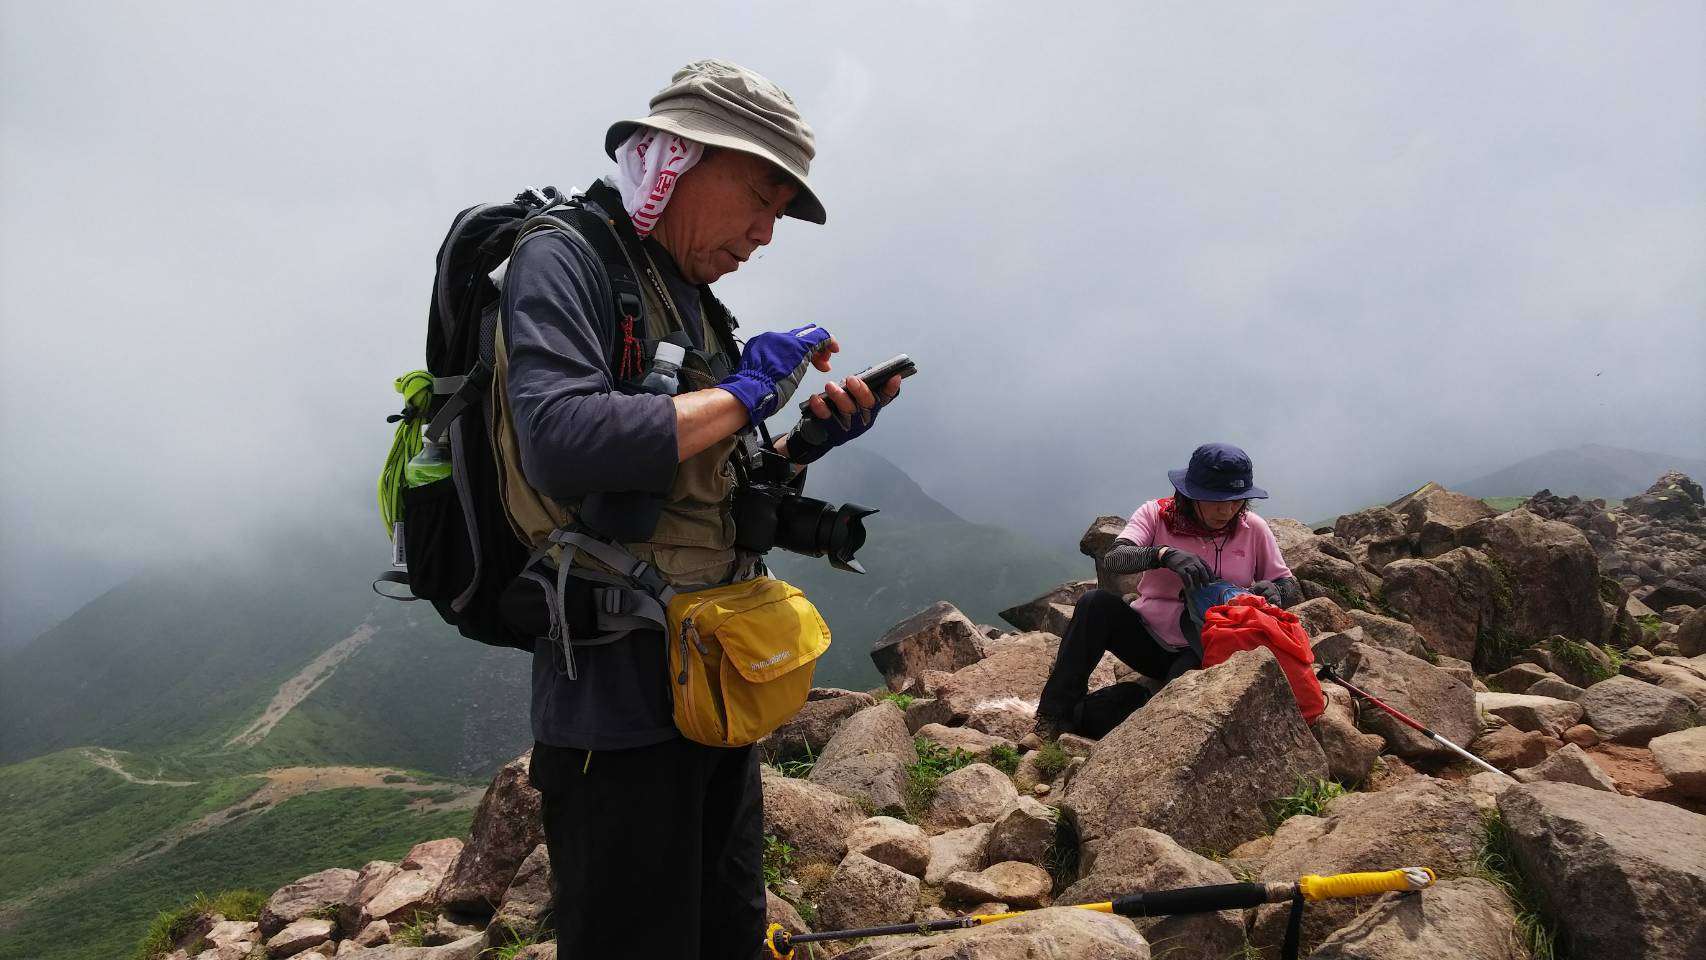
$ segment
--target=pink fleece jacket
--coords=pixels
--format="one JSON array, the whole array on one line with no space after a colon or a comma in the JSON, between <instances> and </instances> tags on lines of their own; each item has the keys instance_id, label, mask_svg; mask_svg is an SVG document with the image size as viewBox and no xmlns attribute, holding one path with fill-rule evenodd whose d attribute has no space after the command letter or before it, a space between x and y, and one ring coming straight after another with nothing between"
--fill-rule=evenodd
<instances>
[{"instance_id":1,"label":"pink fleece jacket","mask_svg":"<svg viewBox=\"0 0 1706 960\"><path fill-rule=\"evenodd\" d=\"M1158 499L1143 504L1131 517L1119 537L1142 547L1167 547L1188 551L1200 557L1219 578L1245 588L1257 581L1292 577L1267 522L1250 510L1243 511L1227 534L1211 538L1173 535L1162 521ZM1160 568L1147 571L1141 577L1137 599L1132 604L1151 630L1165 644L1175 649L1187 646L1179 619L1184 609L1182 580L1169 569Z\"/></svg>"}]
</instances>

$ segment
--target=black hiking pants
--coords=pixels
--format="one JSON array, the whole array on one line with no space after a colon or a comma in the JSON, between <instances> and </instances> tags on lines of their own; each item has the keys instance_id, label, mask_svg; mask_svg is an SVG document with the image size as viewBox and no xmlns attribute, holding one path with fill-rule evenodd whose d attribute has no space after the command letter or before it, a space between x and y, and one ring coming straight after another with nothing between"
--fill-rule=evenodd
<instances>
[{"instance_id":1,"label":"black hiking pants","mask_svg":"<svg viewBox=\"0 0 1706 960\"><path fill-rule=\"evenodd\" d=\"M1038 714L1066 720L1070 729L1079 727L1089 679L1105 652L1110 652L1137 672L1165 684L1185 672L1200 666L1200 658L1190 649L1175 651L1161 644L1141 617L1123 598L1099 588L1081 596L1061 642L1054 665L1040 697Z\"/></svg>"},{"instance_id":2,"label":"black hiking pants","mask_svg":"<svg viewBox=\"0 0 1706 960\"><path fill-rule=\"evenodd\" d=\"M715 748L680 739L632 749L591 752L535 743L529 780L542 793L544 833L557 889L554 917L559 956L576 960L609 957L751 960L759 955L766 923L766 897L763 876L762 795L757 748Z\"/></svg>"}]
</instances>

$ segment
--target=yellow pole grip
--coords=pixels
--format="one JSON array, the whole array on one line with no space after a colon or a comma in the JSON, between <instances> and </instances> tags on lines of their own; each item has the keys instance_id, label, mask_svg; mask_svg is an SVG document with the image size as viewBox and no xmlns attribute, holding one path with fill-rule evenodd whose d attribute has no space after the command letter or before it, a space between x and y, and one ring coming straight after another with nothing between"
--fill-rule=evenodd
<instances>
[{"instance_id":1,"label":"yellow pole grip","mask_svg":"<svg viewBox=\"0 0 1706 960\"><path fill-rule=\"evenodd\" d=\"M1409 867L1390 871L1349 873L1328 876L1306 875L1299 878L1298 885L1306 900L1312 901L1369 895L1387 892L1399 892L1422 889L1433 885L1435 878L1434 870L1426 867Z\"/></svg>"},{"instance_id":2,"label":"yellow pole grip","mask_svg":"<svg viewBox=\"0 0 1706 960\"><path fill-rule=\"evenodd\" d=\"M786 954L779 952L776 946L777 934L785 930L780 923L771 923L766 931L765 944L771 957L777 960L792 960L795 954L794 949L791 944Z\"/></svg>"}]
</instances>

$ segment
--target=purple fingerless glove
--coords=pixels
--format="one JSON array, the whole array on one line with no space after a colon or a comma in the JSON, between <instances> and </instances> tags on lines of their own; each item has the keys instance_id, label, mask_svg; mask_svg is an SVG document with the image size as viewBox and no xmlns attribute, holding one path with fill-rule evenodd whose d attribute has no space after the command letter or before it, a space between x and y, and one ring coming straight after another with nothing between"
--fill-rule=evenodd
<instances>
[{"instance_id":1,"label":"purple fingerless glove","mask_svg":"<svg viewBox=\"0 0 1706 960\"><path fill-rule=\"evenodd\" d=\"M814 324L781 333L769 332L756 335L745 344L737 370L715 386L734 395L748 411L751 425L755 427L789 400L801 382L812 357L831 337L828 331Z\"/></svg>"},{"instance_id":2,"label":"purple fingerless glove","mask_svg":"<svg viewBox=\"0 0 1706 960\"><path fill-rule=\"evenodd\" d=\"M803 465L815 462L830 450L863 435L873 424L880 409L891 400L877 393L875 407L856 409L852 414L842 415L831 406L831 416L827 418L805 417L791 430L786 439L787 458L794 464Z\"/></svg>"}]
</instances>

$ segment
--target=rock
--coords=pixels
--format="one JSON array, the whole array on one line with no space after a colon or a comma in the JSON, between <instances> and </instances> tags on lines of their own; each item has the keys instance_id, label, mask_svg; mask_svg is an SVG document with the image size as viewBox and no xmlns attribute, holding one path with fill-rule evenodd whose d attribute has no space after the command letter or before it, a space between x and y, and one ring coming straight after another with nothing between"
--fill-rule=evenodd
<instances>
[{"instance_id":1,"label":"rock","mask_svg":"<svg viewBox=\"0 0 1706 960\"><path fill-rule=\"evenodd\" d=\"M476 811L467 841L441 885L436 898L447 909L478 916L496 909L521 863L543 841L541 797L528 781L529 751L502 767L493 778Z\"/></svg>"},{"instance_id":2,"label":"rock","mask_svg":"<svg viewBox=\"0 0 1706 960\"><path fill-rule=\"evenodd\" d=\"M257 921L234 921L218 919L202 937L204 941L226 954L235 956L241 960L249 954L260 936Z\"/></svg>"},{"instance_id":3,"label":"rock","mask_svg":"<svg viewBox=\"0 0 1706 960\"><path fill-rule=\"evenodd\" d=\"M332 920L303 917L292 921L266 940L266 953L269 958L282 958L296 955L331 940L335 925Z\"/></svg>"},{"instance_id":4,"label":"rock","mask_svg":"<svg viewBox=\"0 0 1706 960\"><path fill-rule=\"evenodd\" d=\"M1615 676L1588 687L1579 700L1589 723L1606 739L1621 743L1643 745L1654 737L1677 730L1688 723L1694 715L1694 704L1686 696L1624 676Z\"/></svg>"},{"instance_id":5,"label":"rock","mask_svg":"<svg viewBox=\"0 0 1706 960\"><path fill-rule=\"evenodd\" d=\"M1317 598L1305 601L1290 608L1290 612L1298 617L1311 639L1322 634L1349 630L1357 625L1335 601L1327 598Z\"/></svg>"},{"instance_id":6,"label":"rock","mask_svg":"<svg viewBox=\"0 0 1706 960\"><path fill-rule=\"evenodd\" d=\"M994 748L998 746L1016 749L1013 741L966 727L949 727L935 722L920 727L915 735L950 750L959 750L981 761L988 761Z\"/></svg>"},{"instance_id":7,"label":"rock","mask_svg":"<svg viewBox=\"0 0 1706 960\"><path fill-rule=\"evenodd\" d=\"M1362 733L1347 716L1329 711L1320 716L1310 728L1327 759L1329 774L1333 780L1352 786L1362 783L1369 775L1386 741L1379 735Z\"/></svg>"},{"instance_id":8,"label":"rock","mask_svg":"<svg viewBox=\"0 0 1706 960\"><path fill-rule=\"evenodd\" d=\"M1512 775L1517 781L1525 783L1543 781L1569 783L1584 787L1612 792L1617 792L1616 784L1589 756L1582 748L1574 744L1568 744L1534 767L1516 769Z\"/></svg>"},{"instance_id":9,"label":"rock","mask_svg":"<svg viewBox=\"0 0 1706 960\"><path fill-rule=\"evenodd\" d=\"M1307 598L1327 597L1352 605L1370 602L1380 580L1363 569L1354 553L1333 538L1318 535L1295 520L1277 518L1268 521L1287 565L1300 580Z\"/></svg>"},{"instance_id":10,"label":"rock","mask_svg":"<svg viewBox=\"0 0 1706 960\"><path fill-rule=\"evenodd\" d=\"M1535 888L1542 904L1566 929L1574 957L1706 957L1706 817L1665 804L1557 783L1533 783L1510 790L1497 801L1501 815L1509 830L1520 870Z\"/></svg>"},{"instance_id":11,"label":"rock","mask_svg":"<svg viewBox=\"0 0 1706 960\"><path fill-rule=\"evenodd\" d=\"M1474 692L1426 661L1389 649L1360 644L1354 645L1340 672L1358 686L1457 744L1464 744L1473 739L1481 727ZM1449 759L1455 755L1378 709L1365 709L1360 718L1363 729L1383 736L1390 752L1409 760Z\"/></svg>"},{"instance_id":12,"label":"rock","mask_svg":"<svg viewBox=\"0 0 1706 960\"><path fill-rule=\"evenodd\" d=\"M1475 678L1472 665L1466 661L1444 655L1433 655L1432 662L1434 666L1463 685L1470 688L1472 692L1481 693L1491 692ZM1426 655L1420 658L1427 661Z\"/></svg>"},{"instance_id":13,"label":"rock","mask_svg":"<svg viewBox=\"0 0 1706 960\"><path fill-rule=\"evenodd\" d=\"M1655 656L1653 652L1640 645L1636 645L1629 648L1624 652L1624 656L1631 661L1643 661L1648 660Z\"/></svg>"},{"instance_id":14,"label":"rock","mask_svg":"<svg viewBox=\"0 0 1706 960\"><path fill-rule=\"evenodd\" d=\"M1685 696L1699 709L1706 708L1706 667L1696 666L1688 659L1672 656L1657 656L1645 662L1625 662L1620 673Z\"/></svg>"},{"instance_id":15,"label":"rock","mask_svg":"<svg viewBox=\"0 0 1706 960\"><path fill-rule=\"evenodd\" d=\"M1519 657L1536 663L1571 684L1586 687L1615 673L1608 655L1597 645L1571 640L1562 636L1553 636L1542 644L1522 651Z\"/></svg>"},{"instance_id":16,"label":"rock","mask_svg":"<svg viewBox=\"0 0 1706 960\"><path fill-rule=\"evenodd\" d=\"M1520 662L1487 677L1487 683L1493 690L1510 693L1526 693L1533 684L1545 678L1556 676L1537 664L1525 662Z\"/></svg>"},{"instance_id":17,"label":"rock","mask_svg":"<svg viewBox=\"0 0 1706 960\"><path fill-rule=\"evenodd\" d=\"M390 923L381 920L372 922L361 928L357 934L351 939L357 944L364 947L371 947L389 943L390 939Z\"/></svg>"},{"instance_id":18,"label":"rock","mask_svg":"<svg viewBox=\"0 0 1706 960\"><path fill-rule=\"evenodd\" d=\"M1409 532L1405 519L1393 510L1383 506L1375 506L1353 513L1340 516L1333 525L1334 536L1346 542L1371 541L1382 541L1405 536Z\"/></svg>"},{"instance_id":19,"label":"rock","mask_svg":"<svg viewBox=\"0 0 1706 960\"><path fill-rule=\"evenodd\" d=\"M929 824L950 829L995 822L1018 795L1013 783L1004 774L987 764L975 763L945 775L937 783L934 797L929 803L925 818Z\"/></svg>"},{"instance_id":20,"label":"rock","mask_svg":"<svg viewBox=\"0 0 1706 960\"><path fill-rule=\"evenodd\" d=\"M1057 813L1054 809L1029 796L1018 796L995 822L987 849L987 859L992 862L1016 861L1045 866L1048 854L1055 841Z\"/></svg>"},{"instance_id":21,"label":"rock","mask_svg":"<svg viewBox=\"0 0 1706 960\"><path fill-rule=\"evenodd\" d=\"M1577 724L1564 732L1562 739L1567 742L1577 745L1585 749L1599 744L1601 740L1597 732L1592 727L1585 724Z\"/></svg>"},{"instance_id":22,"label":"rock","mask_svg":"<svg viewBox=\"0 0 1706 960\"><path fill-rule=\"evenodd\" d=\"M1701 606L1706 605L1706 589L1680 579L1673 578L1667 580L1645 595L1643 601L1653 606L1662 608L1674 605Z\"/></svg>"},{"instance_id":23,"label":"rock","mask_svg":"<svg viewBox=\"0 0 1706 960\"><path fill-rule=\"evenodd\" d=\"M1569 524L1544 519L1530 511L1520 508L1470 525L1459 533L1459 542L1498 557L1508 570L1510 582L1509 627L1519 637L1542 637L1557 634L1597 641L1603 638L1610 623L1599 599L1600 568L1597 555L1581 531Z\"/></svg>"},{"instance_id":24,"label":"rock","mask_svg":"<svg viewBox=\"0 0 1706 960\"><path fill-rule=\"evenodd\" d=\"M892 814L905 812L908 778L907 767L918 761L918 755L899 708L892 701L882 701L859 712L846 721L824 749L808 777L810 782L848 797L868 799L878 811Z\"/></svg>"},{"instance_id":25,"label":"rock","mask_svg":"<svg viewBox=\"0 0 1706 960\"><path fill-rule=\"evenodd\" d=\"M1585 690L1581 687L1564 680L1556 675L1549 673L1526 691L1531 695L1572 702L1577 702Z\"/></svg>"},{"instance_id":26,"label":"rock","mask_svg":"<svg viewBox=\"0 0 1706 960\"><path fill-rule=\"evenodd\" d=\"M1663 771L1665 776L1682 795L1706 800L1706 727L1698 726L1653 738L1649 744L1652 757Z\"/></svg>"},{"instance_id":27,"label":"rock","mask_svg":"<svg viewBox=\"0 0 1706 960\"><path fill-rule=\"evenodd\" d=\"M410 922L417 913L430 912L441 905L439 890L447 872L459 858L464 845L460 840L450 839L424 842L413 847L400 863L400 868L362 908L359 926L380 919L396 923Z\"/></svg>"},{"instance_id":28,"label":"rock","mask_svg":"<svg viewBox=\"0 0 1706 960\"><path fill-rule=\"evenodd\" d=\"M555 886L546 846L541 844L525 859L512 880L495 915L486 929L487 943L495 947L533 937L541 931L543 922L551 909Z\"/></svg>"},{"instance_id":29,"label":"rock","mask_svg":"<svg viewBox=\"0 0 1706 960\"><path fill-rule=\"evenodd\" d=\"M930 860L924 878L929 885L938 886L954 873L981 870L987 863L986 854L988 843L993 831L993 823L984 823L965 828L946 832L929 838Z\"/></svg>"},{"instance_id":30,"label":"rock","mask_svg":"<svg viewBox=\"0 0 1706 960\"><path fill-rule=\"evenodd\" d=\"M446 838L417 844L405 855L399 865L402 870L407 871L417 870L445 874L458 858L464 845L462 840L455 838Z\"/></svg>"},{"instance_id":31,"label":"rock","mask_svg":"<svg viewBox=\"0 0 1706 960\"><path fill-rule=\"evenodd\" d=\"M1673 640L1677 645L1682 656L1693 657L1706 654L1706 605L1689 614L1680 622L1678 631Z\"/></svg>"},{"instance_id":32,"label":"rock","mask_svg":"<svg viewBox=\"0 0 1706 960\"><path fill-rule=\"evenodd\" d=\"M1355 626L1362 628L1365 641L1373 645L1396 649L1413 656L1424 657L1427 650L1419 631L1413 626L1400 620L1361 609L1352 609L1344 612Z\"/></svg>"},{"instance_id":33,"label":"rock","mask_svg":"<svg viewBox=\"0 0 1706 960\"><path fill-rule=\"evenodd\" d=\"M1097 574L1096 582L1099 588L1120 596L1137 593L1142 574L1115 574L1105 569L1103 562L1106 553L1128 523L1128 519L1115 516L1101 516L1092 523L1080 540L1079 551L1093 561Z\"/></svg>"},{"instance_id":34,"label":"rock","mask_svg":"<svg viewBox=\"0 0 1706 960\"><path fill-rule=\"evenodd\" d=\"M764 767L762 778L764 830L792 847L799 862L828 864L839 863L846 851L845 838L866 818L852 799L803 780L783 777Z\"/></svg>"},{"instance_id":35,"label":"rock","mask_svg":"<svg viewBox=\"0 0 1706 960\"><path fill-rule=\"evenodd\" d=\"M1350 793L1329 801L1321 818L1297 817L1282 824L1260 872L1265 881L1293 881L1305 873L1324 874L1392 869L1397 866L1417 864L1431 866L1439 876L1448 878L1472 872L1479 852L1480 813L1470 792L1427 777L1411 777L1379 793ZM1368 906L1366 899L1313 902L1304 915L1304 942L1318 944ZM1289 903L1258 908L1251 940L1266 949L1278 945L1283 936Z\"/></svg>"},{"instance_id":36,"label":"rock","mask_svg":"<svg viewBox=\"0 0 1706 960\"><path fill-rule=\"evenodd\" d=\"M1584 709L1574 702L1527 694L1486 693L1474 695L1477 709L1505 720L1520 730L1536 731L1556 736L1581 721Z\"/></svg>"},{"instance_id":37,"label":"rock","mask_svg":"<svg viewBox=\"0 0 1706 960\"><path fill-rule=\"evenodd\" d=\"M1534 766L1544 761L1549 754L1561 746L1560 741L1540 732L1518 730L1513 727L1505 726L1479 736L1468 745L1468 750L1499 769L1507 771Z\"/></svg>"},{"instance_id":38,"label":"rock","mask_svg":"<svg viewBox=\"0 0 1706 960\"><path fill-rule=\"evenodd\" d=\"M1491 561L1481 551L1459 547L1428 560L1397 560L1385 567L1382 595L1390 609L1410 621L1429 650L1474 662L1479 636L1495 621L1499 588Z\"/></svg>"},{"instance_id":39,"label":"rock","mask_svg":"<svg viewBox=\"0 0 1706 960\"><path fill-rule=\"evenodd\" d=\"M953 672L976 662L983 657L983 638L974 623L950 603L939 602L889 629L871 648L870 656L892 691L902 691L908 679L920 679L926 670Z\"/></svg>"},{"instance_id":40,"label":"rock","mask_svg":"<svg viewBox=\"0 0 1706 960\"><path fill-rule=\"evenodd\" d=\"M920 885L918 879L893 867L853 852L845 858L818 893L818 915L820 924L827 929L857 928L910 921L917 907Z\"/></svg>"},{"instance_id":41,"label":"rock","mask_svg":"<svg viewBox=\"0 0 1706 960\"><path fill-rule=\"evenodd\" d=\"M1084 737L1068 733L1057 738L1057 745L1069 756L1087 758L1091 756L1096 748L1097 742Z\"/></svg>"},{"instance_id":42,"label":"rock","mask_svg":"<svg viewBox=\"0 0 1706 960\"><path fill-rule=\"evenodd\" d=\"M440 915L422 930L422 945L430 947L442 946L456 943L468 937L480 935L480 928L456 923Z\"/></svg>"},{"instance_id":43,"label":"rock","mask_svg":"<svg viewBox=\"0 0 1706 960\"><path fill-rule=\"evenodd\" d=\"M392 944L379 947L359 954L361 960L477 960L485 950L484 938L478 934L451 944L433 947L411 947ZM546 944L526 948L515 956L514 960L555 960L554 944Z\"/></svg>"},{"instance_id":44,"label":"rock","mask_svg":"<svg viewBox=\"0 0 1706 960\"><path fill-rule=\"evenodd\" d=\"M1009 861L996 863L978 872L961 872L948 876L943 885L944 895L947 900L968 903L991 900L1006 902L1016 909L1031 909L1043 906L1052 887L1052 879L1045 869L1030 863Z\"/></svg>"},{"instance_id":45,"label":"rock","mask_svg":"<svg viewBox=\"0 0 1706 960\"><path fill-rule=\"evenodd\" d=\"M938 721L947 724L964 723L976 713L997 709L1015 709L1033 714L1043 686L1052 667L1059 640L1053 634L1025 633L998 641L985 659L953 673L940 676L939 685L932 692L946 709L949 719Z\"/></svg>"},{"instance_id":46,"label":"rock","mask_svg":"<svg viewBox=\"0 0 1706 960\"><path fill-rule=\"evenodd\" d=\"M1104 842L1082 877L1059 895L1058 904L1078 904L1100 902L1140 892L1194 886L1235 883L1236 879L1226 867L1185 849L1161 832L1139 827L1121 831ZM1244 925L1240 910L1136 920L1146 939L1171 960L1220 960L1235 955L1244 942Z\"/></svg>"},{"instance_id":47,"label":"rock","mask_svg":"<svg viewBox=\"0 0 1706 960\"><path fill-rule=\"evenodd\" d=\"M1238 653L1214 669L1188 673L1166 686L1154 699L1101 740L1095 752L1067 782L1061 803L1076 815L1082 841L1088 848L1128 826L1145 826L1165 832L1190 849L1228 849L1268 830L1267 811L1272 801L1293 791L1302 778L1327 776L1327 760L1299 714L1289 684L1270 651L1262 648Z\"/></svg>"},{"instance_id":48,"label":"rock","mask_svg":"<svg viewBox=\"0 0 1706 960\"><path fill-rule=\"evenodd\" d=\"M899 939L879 938L859 946L841 956L845 960L1054 960L1151 960L1150 948L1128 919L1074 908L1058 908L1039 911L999 923L927 937Z\"/></svg>"},{"instance_id":49,"label":"rock","mask_svg":"<svg viewBox=\"0 0 1706 960\"><path fill-rule=\"evenodd\" d=\"M1384 894L1374 906L1328 937L1317 950L1309 955L1310 960L1437 960L1444 957L1472 957L1478 960L1528 960L1528 951L1522 947L1514 909L1503 890L1479 878L1457 878L1438 882L1432 887L1413 894Z\"/></svg>"},{"instance_id":50,"label":"rock","mask_svg":"<svg viewBox=\"0 0 1706 960\"><path fill-rule=\"evenodd\" d=\"M793 905L767 888L766 893L766 925L779 924L783 930L792 935L812 932Z\"/></svg>"},{"instance_id":51,"label":"rock","mask_svg":"<svg viewBox=\"0 0 1706 960\"><path fill-rule=\"evenodd\" d=\"M1430 485L1398 502L1392 509L1405 518L1408 531L1414 536L1418 551L1422 557L1432 557L1446 552L1459 545L1458 532L1474 523L1498 515L1483 500Z\"/></svg>"},{"instance_id":52,"label":"rock","mask_svg":"<svg viewBox=\"0 0 1706 960\"><path fill-rule=\"evenodd\" d=\"M356 933L383 921L363 921L366 907L402 869L398 864L387 861L372 861L363 866L356 879L337 907L337 918L341 928L347 933Z\"/></svg>"},{"instance_id":53,"label":"rock","mask_svg":"<svg viewBox=\"0 0 1706 960\"><path fill-rule=\"evenodd\" d=\"M296 921L339 905L350 892L358 877L357 871L348 869L334 868L317 872L278 889L268 899L260 912L258 926L260 937L270 943L274 936ZM311 943L303 945L300 949L306 949Z\"/></svg>"},{"instance_id":54,"label":"rock","mask_svg":"<svg viewBox=\"0 0 1706 960\"><path fill-rule=\"evenodd\" d=\"M954 722L956 718L946 703L933 697L914 700L905 710L905 716L908 729L916 735L923 727L933 724L945 726ZM945 680L950 674L939 674Z\"/></svg>"},{"instance_id":55,"label":"rock","mask_svg":"<svg viewBox=\"0 0 1706 960\"><path fill-rule=\"evenodd\" d=\"M931 846L923 830L915 825L887 816L878 816L867 820L856 828L845 840L849 854L857 853L916 877L923 877L931 859Z\"/></svg>"},{"instance_id":56,"label":"rock","mask_svg":"<svg viewBox=\"0 0 1706 960\"><path fill-rule=\"evenodd\" d=\"M1040 631L1061 635L1070 619L1077 601L1086 593L1097 588L1097 580L1084 580L1064 584L1026 603L1001 611L998 616L1019 630L1027 632Z\"/></svg>"},{"instance_id":57,"label":"rock","mask_svg":"<svg viewBox=\"0 0 1706 960\"><path fill-rule=\"evenodd\" d=\"M1031 732L1035 723L1035 703L1015 698L1005 698L1001 700L980 704L972 709L965 720L965 728L1011 742L1016 742Z\"/></svg>"},{"instance_id":58,"label":"rock","mask_svg":"<svg viewBox=\"0 0 1706 960\"><path fill-rule=\"evenodd\" d=\"M813 690L814 698L808 700L792 718L759 742L760 755L769 760L820 755L843 722L861 710L875 704L875 698L868 694L850 691L823 691L833 696L814 696L821 691Z\"/></svg>"}]
</instances>

